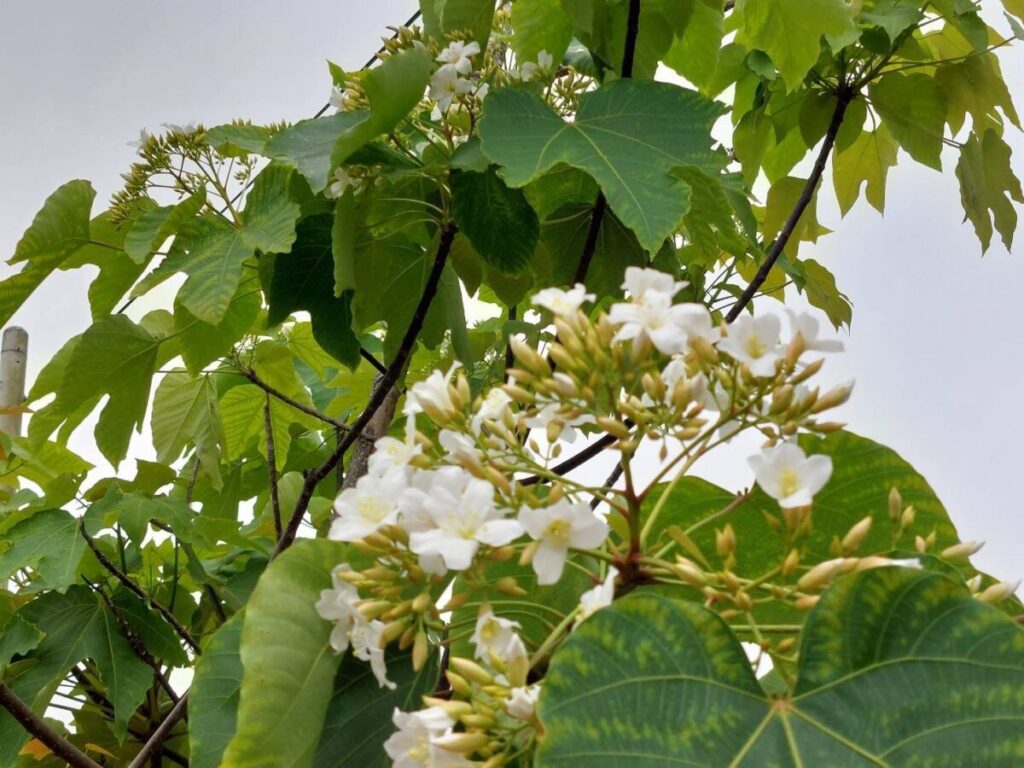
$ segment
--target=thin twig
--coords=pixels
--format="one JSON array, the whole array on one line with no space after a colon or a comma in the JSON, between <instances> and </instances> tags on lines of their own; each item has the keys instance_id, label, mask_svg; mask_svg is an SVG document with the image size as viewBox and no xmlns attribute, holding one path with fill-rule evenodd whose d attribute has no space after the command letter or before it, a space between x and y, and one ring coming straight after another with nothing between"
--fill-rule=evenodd
<instances>
[{"instance_id":1,"label":"thin twig","mask_svg":"<svg viewBox=\"0 0 1024 768\"><path fill-rule=\"evenodd\" d=\"M617 441L616 437L610 434L605 434L593 443L549 470L557 475L563 475L580 466L601 453ZM520 485L528 486L543 482L546 478L535 475L520 481Z\"/></svg>"},{"instance_id":2,"label":"thin twig","mask_svg":"<svg viewBox=\"0 0 1024 768\"><path fill-rule=\"evenodd\" d=\"M366 407L348 432L325 462L308 473L293 512L273 554L273 558L289 547L294 541L301 522L318 483L328 475L342 459L346 451L369 423L400 377L411 355L426 316L437 290L446 263L456 231L455 225L449 224L442 228L435 262L425 284L423 292L394 358L375 389Z\"/></svg>"},{"instance_id":3,"label":"thin twig","mask_svg":"<svg viewBox=\"0 0 1024 768\"><path fill-rule=\"evenodd\" d=\"M99 764L68 741L40 717L5 684L0 683L0 704L21 724L24 729L50 749L52 753L74 768L103 768Z\"/></svg>"},{"instance_id":4,"label":"thin twig","mask_svg":"<svg viewBox=\"0 0 1024 768\"><path fill-rule=\"evenodd\" d=\"M266 448L268 473L270 486L269 491L272 510L275 534L275 538L280 539L282 532L282 523L280 501L278 490L276 454L271 411L270 393L266 392L264 408L264 425L266 436Z\"/></svg>"},{"instance_id":5,"label":"thin twig","mask_svg":"<svg viewBox=\"0 0 1024 768\"><path fill-rule=\"evenodd\" d=\"M188 702L188 692L185 692L157 728L133 760L129 763L128 768L142 768L163 742L180 719L186 714Z\"/></svg>"},{"instance_id":6,"label":"thin twig","mask_svg":"<svg viewBox=\"0 0 1024 768\"><path fill-rule=\"evenodd\" d=\"M310 406L304 404L281 391L262 379L254 370L247 368L241 371L243 376L266 393L295 409L343 431L349 431L352 427L346 423L321 412Z\"/></svg>"}]
</instances>

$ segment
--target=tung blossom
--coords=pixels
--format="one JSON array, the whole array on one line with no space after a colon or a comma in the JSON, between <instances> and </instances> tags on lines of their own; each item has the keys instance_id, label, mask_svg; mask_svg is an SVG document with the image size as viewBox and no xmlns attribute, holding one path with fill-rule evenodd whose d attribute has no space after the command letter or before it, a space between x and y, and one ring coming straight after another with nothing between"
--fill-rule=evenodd
<instances>
[{"instance_id":1,"label":"tung blossom","mask_svg":"<svg viewBox=\"0 0 1024 768\"><path fill-rule=\"evenodd\" d=\"M743 315L728 328L728 335L719 342L718 347L738 362L746 364L753 376L770 377L775 375L776 364L780 357L780 321L776 315L765 315L757 317Z\"/></svg>"},{"instance_id":2,"label":"tung blossom","mask_svg":"<svg viewBox=\"0 0 1024 768\"><path fill-rule=\"evenodd\" d=\"M368 474L380 476L387 474L391 470L407 468L415 457L422 454L422 447L411 439L401 440L388 436L379 438L375 441L374 450L368 460ZM412 434L411 428L407 433Z\"/></svg>"},{"instance_id":3,"label":"tung blossom","mask_svg":"<svg viewBox=\"0 0 1024 768\"><path fill-rule=\"evenodd\" d=\"M378 620L367 621L357 621L353 627L351 633L352 650L355 657L370 664L371 670L381 687L386 687L393 690L398 686L388 679L382 637L385 624Z\"/></svg>"},{"instance_id":4,"label":"tung blossom","mask_svg":"<svg viewBox=\"0 0 1024 768\"><path fill-rule=\"evenodd\" d=\"M580 598L580 605L577 622L581 622L597 611L610 605L614 597L615 581L620 571L612 565L608 570L605 580L600 584L582 594Z\"/></svg>"},{"instance_id":5,"label":"tung blossom","mask_svg":"<svg viewBox=\"0 0 1024 768\"><path fill-rule=\"evenodd\" d=\"M459 96L472 92L474 88L473 82L462 77L453 64L445 64L437 70L431 78L429 86L429 97L437 103L438 109L443 112L449 109L455 99Z\"/></svg>"},{"instance_id":6,"label":"tung blossom","mask_svg":"<svg viewBox=\"0 0 1024 768\"><path fill-rule=\"evenodd\" d=\"M573 317L584 303L594 301L596 297L593 293L586 292L585 285L577 283L571 288L566 290L557 288L547 288L537 291L532 298L532 303L551 311L554 315L562 317Z\"/></svg>"},{"instance_id":7,"label":"tung blossom","mask_svg":"<svg viewBox=\"0 0 1024 768\"><path fill-rule=\"evenodd\" d=\"M574 442L578 433L576 427L597 422L592 414L582 414L575 416L569 416L562 412L562 405L557 402L550 402L541 405L534 415L524 419L524 425L530 429L540 429L546 431L551 440L551 429L559 430L552 441L560 440L570 444Z\"/></svg>"},{"instance_id":8,"label":"tung blossom","mask_svg":"<svg viewBox=\"0 0 1024 768\"><path fill-rule=\"evenodd\" d=\"M782 508L802 507L811 504L813 496L824 487L832 474L832 459L824 455L807 456L799 446L789 441L762 450L761 454L750 457L748 461L754 471L757 482L768 495L776 499Z\"/></svg>"},{"instance_id":9,"label":"tung blossom","mask_svg":"<svg viewBox=\"0 0 1024 768\"><path fill-rule=\"evenodd\" d=\"M324 192L324 195L330 199L335 199L340 198L348 189L357 190L361 183L361 179L354 177L343 167L340 166L334 170L331 183Z\"/></svg>"},{"instance_id":10,"label":"tung blossom","mask_svg":"<svg viewBox=\"0 0 1024 768\"><path fill-rule=\"evenodd\" d=\"M481 610L476 623L475 630L471 638L476 658L489 663L495 658L503 662L508 659L510 651L517 651L515 640L521 642L516 632L520 626L518 622L502 618L494 614L489 606Z\"/></svg>"},{"instance_id":11,"label":"tung blossom","mask_svg":"<svg viewBox=\"0 0 1024 768\"><path fill-rule=\"evenodd\" d=\"M663 354L674 355L685 351L691 331L698 335L709 335L711 331L710 317L703 306L691 304L673 305L673 296L689 283L685 281L677 281L669 274L648 268L628 267L622 287L630 295L630 301L612 305L608 314L609 322L619 327L615 337L615 341L648 340Z\"/></svg>"},{"instance_id":12,"label":"tung blossom","mask_svg":"<svg viewBox=\"0 0 1024 768\"><path fill-rule=\"evenodd\" d=\"M336 622L328 640L336 653L343 653L348 649L350 642L350 633L356 621L361 621L362 617L355 605L360 599L356 588L341 577L345 573L352 570L348 564L342 562L332 570L332 589L322 590L315 606L316 611L324 620Z\"/></svg>"},{"instance_id":13,"label":"tung blossom","mask_svg":"<svg viewBox=\"0 0 1024 768\"><path fill-rule=\"evenodd\" d=\"M794 336L799 333L803 341L804 348L809 351L832 352L838 352L843 350L843 343L836 339L819 339L819 322L814 316L806 312L797 313L787 308L787 313L790 319L791 329Z\"/></svg>"},{"instance_id":14,"label":"tung blossom","mask_svg":"<svg viewBox=\"0 0 1024 768\"><path fill-rule=\"evenodd\" d=\"M404 713L396 708L393 714L392 721L398 730L390 736L384 744L385 753L392 759L394 768L465 768L473 764L460 754L445 749L437 745L436 741L451 733L455 722L439 707L431 707L417 712Z\"/></svg>"},{"instance_id":15,"label":"tung blossom","mask_svg":"<svg viewBox=\"0 0 1024 768\"><path fill-rule=\"evenodd\" d=\"M551 73L554 63L553 56L545 50L538 51L536 62L527 61L522 64L518 71L518 76L523 82L527 82L531 80L538 74L546 75Z\"/></svg>"},{"instance_id":16,"label":"tung blossom","mask_svg":"<svg viewBox=\"0 0 1024 768\"><path fill-rule=\"evenodd\" d=\"M508 714L520 720L529 721L533 719L541 688L539 682L529 686L512 688L505 705Z\"/></svg>"},{"instance_id":17,"label":"tung blossom","mask_svg":"<svg viewBox=\"0 0 1024 768\"><path fill-rule=\"evenodd\" d=\"M353 487L343 490L336 499L334 508L338 516L332 523L329 534L331 539L348 542L361 540L384 526L395 524L398 520L398 498L407 485L404 469L395 468L381 475L367 474L360 478Z\"/></svg>"},{"instance_id":18,"label":"tung blossom","mask_svg":"<svg viewBox=\"0 0 1024 768\"><path fill-rule=\"evenodd\" d=\"M460 75L468 75L472 70L472 57L480 54L481 48L476 41L466 43L459 41L453 41L441 51L435 60L441 63L450 66Z\"/></svg>"},{"instance_id":19,"label":"tung blossom","mask_svg":"<svg viewBox=\"0 0 1024 768\"><path fill-rule=\"evenodd\" d=\"M587 503L573 503L564 497L550 506L538 508L525 507L519 512L518 520L527 533L539 543L532 561L538 584L545 585L556 583L560 577L570 548L579 549L589 549L599 546L606 538L608 531L608 523L596 515Z\"/></svg>"},{"instance_id":20,"label":"tung blossom","mask_svg":"<svg viewBox=\"0 0 1024 768\"><path fill-rule=\"evenodd\" d=\"M459 368L459 363L455 361L445 374L436 369L425 379L412 385L408 390L404 411L406 415L422 412L426 412L429 417L434 413L449 414L458 410L453 402L448 388L455 372Z\"/></svg>"}]
</instances>

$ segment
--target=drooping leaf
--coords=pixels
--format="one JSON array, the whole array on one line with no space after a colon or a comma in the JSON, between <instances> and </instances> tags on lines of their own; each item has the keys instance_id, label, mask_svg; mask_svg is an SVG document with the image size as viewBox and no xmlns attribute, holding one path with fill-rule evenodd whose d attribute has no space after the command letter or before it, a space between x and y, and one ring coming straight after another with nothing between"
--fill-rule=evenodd
<instances>
[{"instance_id":1,"label":"drooping leaf","mask_svg":"<svg viewBox=\"0 0 1024 768\"><path fill-rule=\"evenodd\" d=\"M223 755L222 768L270 766L311 767L332 693L334 675L341 661L328 644L331 625L319 616L314 606L320 591L331 587L330 570L343 559L344 545L323 539L299 541L270 564L260 579L245 612L239 651L243 672L237 716L237 729Z\"/></svg>"},{"instance_id":2,"label":"drooping leaf","mask_svg":"<svg viewBox=\"0 0 1024 768\"><path fill-rule=\"evenodd\" d=\"M712 83L718 64L723 32L723 4L712 0L690 0L686 5L689 11L683 34L677 37L665 57L665 63L708 95L708 86Z\"/></svg>"},{"instance_id":3,"label":"drooping leaf","mask_svg":"<svg viewBox=\"0 0 1024 768\"><path fill-rule=\"evenodd\" d=\"M833 156L833 184L842 215L851 209L859 196L862 185L866 184L865 197L876 210L884 212L885 192L888 170L896 165L898 146L884 125L871 132L864 131L848 146L837 150Z\"/></svg>"},{"instance_id":4,"label":"drooping leaf","mask_svg":"<svg viewBox=\"0 0 1024 768\"><path fill-rule=\"evenodd\" d=\"M807 180L795 177L786 177L773 183L768 192L762 226L762 233L766 242L772 242L781 231L802 195L807 184ZM816 242L819 236L825 232L817 221L816 210L817 190L798 220L786 247L787 253L795 253L803 241Z\"/></svg>"},{"instance_id":5,"label":"drooping leaf","mask_svg":"<svg viewBox=\"0 0 1024 768\"><path fill-rule=\"evenodd\" d=\"M383 744L393 730L392 719L393 710L412 711L422 707L422 696L432 694L437 685L439 674L438 655L434 655L419 672L413 672L410 653L387 653L386 658L389 679L398 686L393 690L381 687L368 666L349 654L344 657L335 677L334 686L314 762L314 768L386 768L392 764L383 749Z\"/></svg>"},{"instance_id":6,"label":"drooping leaf","mask_svg":"<svg viewBox=\"0 0 1024 768\"><path fill-rule=\"evenodd\" d=\"M991 242L994 226L1007 250L1011 247L1017 224L1018 218L1014 203L1024 203L1020 182L1014 174L1010 164L1011 150L995 130L987 129L980 140L973 131L962 148L956 171L961 187L961 200L965 213L965 218L970 220L981 243L983 252L987 250Z\"/></svg>"},{"instance_id":7,"label":"drooping leaf","mask_svg":"<svg viewBox=\"0 0 1024 768\"><path fill-rule=\"evenodd\" d=\"M217 768L225 749L235 733L240 689L244 672L239 653L244 617L240 612L221 626L208 642L201 657L197 659L189 700L189 725L190 765L194 768Z\"/></svg>"},{"instance_id":8,"label":"drooping leaf","mask_svg":"<svg viewBox=\"0 0 1024 768\"><path fill-rule=\"evenodd\" d=\"M342 112L331 115L301 121L277 133L266 145L266 155L282 162L290 163L306 178L313 192L321 192L327 185L331 162L331 153L340 136L365 120L365 112Z\"/></svg>"},{"instance_id":9,"label":"drooping leaf","mask_svg":"<svg viewBox=\"0 0 1024 768\"><path fill-rule=\"evenodd\" d=\"M221 485L219 467L221 448L225 441L220 417L216 387L209 376L191 377L187 372L170 372L163 377L154 396L151 426L158 461L168 463L176 461L188 444L194 445L199 462L216 489Z\"/></svg>"},{"instance_id":10,"label":"drooping leaf","mask_svg":"<svg viewBox=\"0 0 1024 768\"><path fill-rule=\"evenodd\" d=\"M782 4L769 0L739 0L737 9L742 15L741 41L768 54L790 91L798 87L818 58L822 37L843 39L852 34L855 38L857 31L852 19L850 6L843 0L788 0Z\"/></svg>"},{"instance_id":11,"label":"drooping leaf","mask_svg":"<svg viewBox=\"0 0 1024 768\"><path fill-rule=\"evenodd\" d=\"M807 298L811 305L824 311L835 328L849 327L852 317L852 308L848 298L837 288L834 275L812 258L799 261L798 268L791 273L794 284Z\"/></svg>"},{"instance_id":12,"label":"drooping leaf","mask_svg":"<svg viewBox=\"0 0 1024 768\"><path fill-rule=\"evenodd\" d=\"M87 181L75 180L63 185L50 195L18 243L9 264L26 264L19 273L0 282L0 325L5 325L22 304L42 282L47 277L77 250L90 240L90 213L95 191Z\"/></svg>"},{"instance_id":13,"label":"drooping leaf","mask_svg":"<svg viewBox=\"0 0 1024 768\"><path fill-rule=\"evenodd\" d=\"M974 600L963 586L940 574L895 568L878 568L845 577L823 596L804 626L795 691L771 698L761 689L739 642L720 618L701 606L649 593L632 594L586 620L554 655L538 706L545 733L536 762L537 766L574 765L583 760L596 768L664 764L755 766L911 766L920 764L1014 766L1024 745L1024 731L1015 725L1024 717L1024 633L999 611Z\"/></svg>"},{"instance_id":14,"label":"drooping leaf","mask_svg":"<svg viewBox=\"0 0 1024 768\"><path fill-rule=\"evenodd\" d=\"M644 248L655 253L689 207L689 187L670 172L677 167L694 166L713 173L722 166L722 158L711 150L710 127L720 113L720 106L692 91L665 83L619 80L581 97L575 122L565 123L538 95L520 88L500 88L485 99L485 116L479 128L484 153L502 168L501 174L510 186L521 187L561 162L588 172L601 186L613 211L634 231Z\"/></svg>"},{"instance_id":15,"label":"drooping leaf","mask_svg":"<svg viewBox=\"0 0 1024 768\"><path fill-rule=\"evenodd\" d=\"M268 129L261 126L237 122L213 127L206 130L206 141L223 155L232 157L245 155L251 153L261 154L270 136Z\"/></svg>"},{"instance_id":16,"label":"drooping leaf","mask_svg":"<svg viewBox=\"0 0 1024 768\"><path fill-rule=\"evenodd\" d=\"M527 267L539 237L539 219L521 190L509 188L492 168L484 172L462 171L454 172L451 177L453 216L460 229L468 238L476 251L488 263L504 272L511 273L519 272Z\"/></svg>"},{"instance_id":17,"label":"drooping leaf","mask_svg":"<svg viewBox=\"0 0 1024 768\"><path fill-rule=\"evenodd\" d=\"M0 579L8 579L17 569L30 568L36 571L31 586L26 590L31 592L50 589L62 592L77 580L77 569L86 543L79 533L79 521L66 511L59 509L48 509L37 512L3 533L10 546L0 555Z\"/></svg>"},{"instance_id":18,"label":"drooping leaf","mask_svg":"<svg viewBox=\"0 0 1024 768\"><path fill-rule=\"evenodd\" d=\"M307 310L310 314L314 338L325 350L347 366L353 368L360 362L359 341L352 329L352 296L349 291L336 298L334 290L334 258L332 248L332 234L333 220L330 215L318 215L299 222L297 240L290 252L277 257L269 293L270 308L268 318L270 324L279 323L296 310Z\"/></svg>"},{"instance_id":19,"label":"drooping leaf","mask_svg":"<svg viewBox=\"0 0 1024 768\"><path fill-rule=\"evenodd\" d=\"M871 104L900 146L918 162L941 171L940 155L947 110L946 97L934 78L920 73L907 74L889 73L872 84L869 89Z\"/></svg>"}]
</instances>

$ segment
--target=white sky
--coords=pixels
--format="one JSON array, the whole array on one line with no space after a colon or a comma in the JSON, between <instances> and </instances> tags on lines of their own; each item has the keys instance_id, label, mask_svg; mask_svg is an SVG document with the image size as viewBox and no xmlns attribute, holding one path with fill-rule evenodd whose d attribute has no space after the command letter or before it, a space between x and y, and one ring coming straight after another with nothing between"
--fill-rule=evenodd
<instances>
[{"instance_id":1,"label":"white sky","mask_svg":"<svg viewBox=\"0 0 1024 768\"><path fill-rule=\"evenodd\" d=\"M417 6L414 0L310 0L288 4L263 0L179 0L174 3L109 0L87 3L52 0L0 0L0 200L0 255L6 258L48 194L72 177L90 179L98 191L97 212L118 185L134 154L128 145L141 129L196 120L211 126L241 116L260 122L308 117L325 102L330 83L324 59L355 69L375 50L386 25L403 23ZM970 226L963 223L952 153L942 174L914 165L905 154L889 177L887 213L884 220L862 202L840 221L828 179L818 209L822 223L837 231L804 251L830 268L856 308L846 354L828 364L829 381L858 380L854 396L842 415L852 430L895 448L927 478L947 506L963 538L989 541L974 563L1004 579L1024 575L1024 561L1014 552L1024 536L1019 480L1024 401L1017 403L1024 377L1024 255L1010 256L996 243L983 260ZM30 331L29 380L69 336L90 323L85 291L91 272L56 273L12 320ZM735 489L751 482L746 464L734 456L707 466L709 478ZM1024 53L1015 48L1002 55L1004 74L1024 109ZM1011 127L1009 137L1018 174L1024 174L1024 139ZM86 431L72 446L99 462Z\"/></svg>"}]
</instances>

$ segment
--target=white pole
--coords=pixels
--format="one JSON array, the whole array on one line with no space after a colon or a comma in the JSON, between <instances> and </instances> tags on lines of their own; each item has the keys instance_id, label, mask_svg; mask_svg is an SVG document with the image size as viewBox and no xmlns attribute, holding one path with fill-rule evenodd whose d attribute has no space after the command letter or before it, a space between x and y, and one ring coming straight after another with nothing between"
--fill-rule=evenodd
<instances>
[{"instance_id":1,"label":"white pole","mask_svg":"<svg viewBox=\"0 0 1024 768\"><path fill-rule=\"evenodd\" d=\"M21 405L25 398L26 364L28 343L28 334L22 327L12 326L4 330L0 352L0 409L12 408ZM10 413L0 413L0 431L11 436L21 435L22 415L19 411Z\"/></svg>"}]
</instances>

